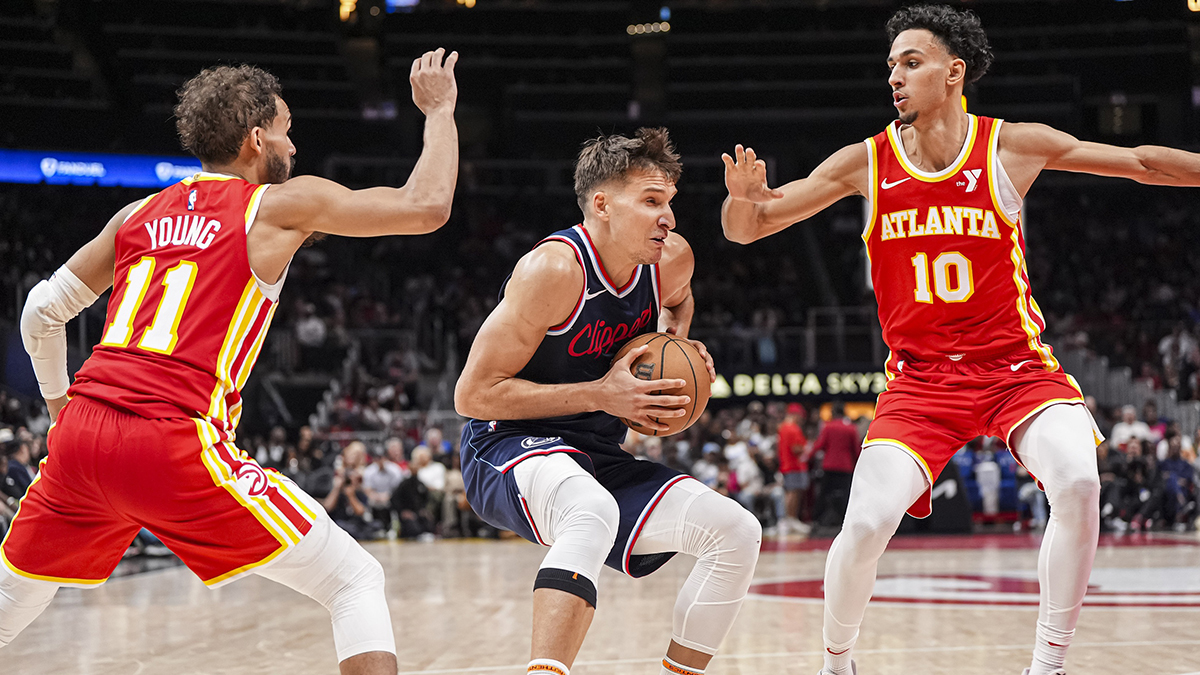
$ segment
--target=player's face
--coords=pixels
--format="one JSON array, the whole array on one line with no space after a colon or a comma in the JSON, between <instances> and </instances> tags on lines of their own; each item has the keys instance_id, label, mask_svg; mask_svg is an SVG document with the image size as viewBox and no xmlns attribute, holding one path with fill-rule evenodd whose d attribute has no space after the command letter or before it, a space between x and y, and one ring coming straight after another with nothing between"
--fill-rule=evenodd
<instances>
[{"instance_id":1,"label":"player's face","mask_svg":"<svg viewBox=\"0 0 1200 675\"><path fill-rule=\"evenodd\" d=\"M947 104L955 92L951 90L949 82L954 64L963 67L962 61L952 57L941 43L929 30L913 29L900 33L893 42L887 63L891 73L888 81L893 91L894 104L903 123L912 124L923 110L931 110Z\"/></svg>"},{"instance_id":2,"label":"player's face","mask_svg":"<svg viewBox=\"0 0 1200 675\"><path fill-rule=\"evenodd\" d=\"M668 233L675 228L676 224L670 202L678 190L661 171L640 171L628 174L625 183L611 192L612 198L610 221L615 240L625 242L628 247L632 262L636 264L655 264L660 261Z\"/></svg>"},{"instance_id":3,"label":"player's face","mask_svg":"<svg viewBox=\"0 0 1200 675\"><path fill-rule=\"evenodd\" d=\"M291 176L294 168L294 157L296 150L289 137L291 125L291 116L290 111L283 99L276 97L277 115L269 126L264 129L262 137L264 145L263 159L265 166L266 181L270 183L283 183Z\"/></svg>"}]
</instances>

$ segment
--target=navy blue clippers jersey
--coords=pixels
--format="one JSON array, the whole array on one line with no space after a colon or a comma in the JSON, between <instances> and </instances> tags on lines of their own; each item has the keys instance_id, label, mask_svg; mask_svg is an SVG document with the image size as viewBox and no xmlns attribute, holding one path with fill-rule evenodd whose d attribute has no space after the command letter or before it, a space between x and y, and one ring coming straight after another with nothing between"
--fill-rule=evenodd
<instances>
[{"instance_id":1,"label":"navy blue clippers jersey","mask_svg":"<svg viewBox=\"0 0 1200 675\"><path fill-rule=\"evenodd\" d=\"M517 377L541 384L573 383L598 380L608 372L614 355L626 341L640 334L657 330L661 304L658 264L639 266L623 288L618 288L608 275L585 228L578 226L556 232L536 245L558 240L571 246L586 276L584 288L573 313L565 322L548 330L540 346ZM626 427L615 417L603 411L554 418L497 422L496 430L527 431L541 435L588 434L617 445L625 438Z\"/></svg>"}]
</instances>

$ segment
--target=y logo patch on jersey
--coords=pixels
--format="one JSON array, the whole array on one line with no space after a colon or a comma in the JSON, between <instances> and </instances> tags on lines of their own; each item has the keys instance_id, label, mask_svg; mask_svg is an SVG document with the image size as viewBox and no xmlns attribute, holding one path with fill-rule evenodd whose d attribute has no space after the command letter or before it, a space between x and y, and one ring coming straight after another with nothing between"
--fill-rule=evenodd
<instances>
[{"instance_id":1,"label":"y logo patch on jersey","mask_svg":"<svg viewBox=\"0 0 1200 675\"><path fill-rule=\"evenodd\" d=\"M197 190L194 189L189 192L187 208L190 211L194 211L198 196L197 194Z\"/></svg>"},{"instance_id":2,"label":"y logo patch on jersey","mask_svg":"<svg viewBox=\"0 0 1200 675\"><path fill-rule=\"evenodd\" d=\"M982 169L968 169L963 171L964 176L967 178L968 184L966 190L967 193L973 192L978 188L977 183L982 173Z\"/></svg>"}]
</instances>

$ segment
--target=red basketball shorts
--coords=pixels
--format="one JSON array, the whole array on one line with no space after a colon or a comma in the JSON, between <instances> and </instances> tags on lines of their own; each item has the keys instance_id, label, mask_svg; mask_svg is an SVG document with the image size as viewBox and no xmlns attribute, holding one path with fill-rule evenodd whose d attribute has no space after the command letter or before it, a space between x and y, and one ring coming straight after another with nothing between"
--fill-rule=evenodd
<instances>
[{"instance_id":1,"label":"red basketball shorts","mask_svg":"<svg viewBox=\"0 0 1200 675\"><path fill-rule=\"evenodd\" d=\"M1007 356L974 362L900 360L894 356L887 365L889 380L885 391L879 396L874 417L862 447L888 444L901 448L916 459L932 485L951 458L969 441L980 435L1000 437L1020 461L1009 440L1012 431L1046 407L1060 403L1084 405L1083 395L1074 379L1060 369L1048 373L1034 352L1021 350ZM929 489L907 511L920 519L931 513L931 493ZM1092 429L1099 440L1099 431Z\"/></svg>"},{"instance_id":2,"label":"red basketball shorts","mask_svg":"<svg viewBox=\"0 0 1200 675\"><path fill-rule=\"evenodd\" d=\"M301 540L321 512L320 506L284 476L264 469L231 442L221 442L216 429L203 419L145 419L78 395L69 402L48 434L48 456L42 463L40 473L23 499L0 550L0 560L16 575L70 585L93 586L107 579L140 529L149 529L207 584L214 587L269 562Z\"/></svg>"}]
</instances>

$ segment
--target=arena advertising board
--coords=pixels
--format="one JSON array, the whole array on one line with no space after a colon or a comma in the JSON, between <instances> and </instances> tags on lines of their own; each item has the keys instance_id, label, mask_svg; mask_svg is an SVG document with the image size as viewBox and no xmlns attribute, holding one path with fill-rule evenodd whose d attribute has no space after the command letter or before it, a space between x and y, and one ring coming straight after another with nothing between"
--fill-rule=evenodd
<instances>
[{"instance_id":1,"label":"arena advertising board","mask_svg":"<svg viewBox=\"0 0 1200 675\"><path fill-rule=\"evenodd\" d=\"M0 182L61 184L159 188L168 186L184 178L202 170L199 161L192 157L132 155L119 154L14 150L0 149Z\"/></svg>"},{"instance_id":2,"label":"arena advertising board","mask_svg":"<svg viewBox=\"0 0 1200 675\"><path fill-rule=\"evenodd\" d=\"M805 398L839 398L847 400L874 401L886 387L887 377L885 372L823 369L814 369L794 372L763 372L719 373L712 387L712 399L738 400L743 399L784 398L790 399Z\"/></svg>"}]
</instances>

